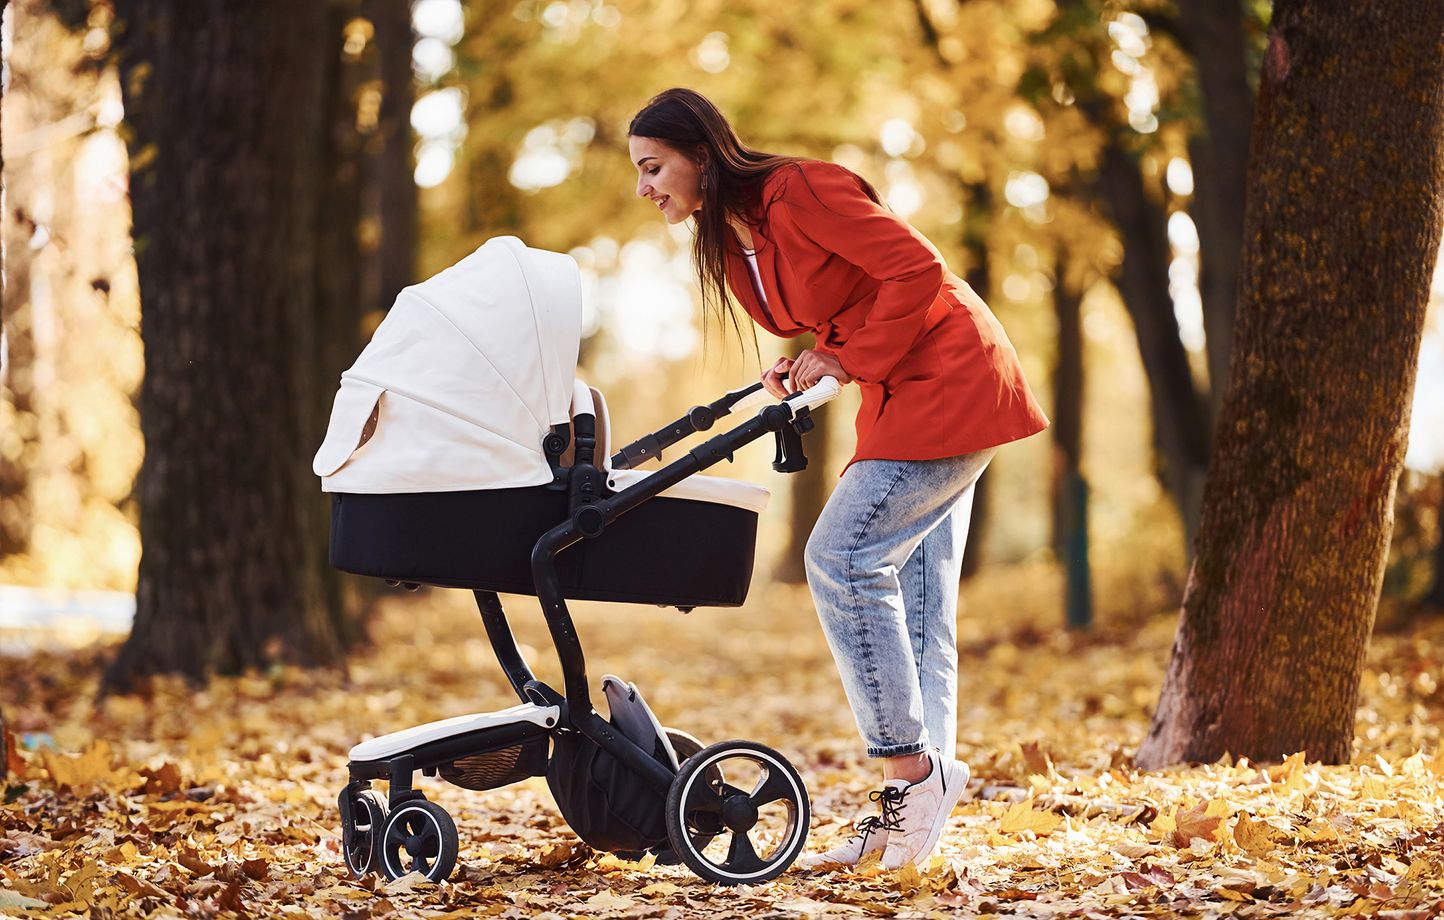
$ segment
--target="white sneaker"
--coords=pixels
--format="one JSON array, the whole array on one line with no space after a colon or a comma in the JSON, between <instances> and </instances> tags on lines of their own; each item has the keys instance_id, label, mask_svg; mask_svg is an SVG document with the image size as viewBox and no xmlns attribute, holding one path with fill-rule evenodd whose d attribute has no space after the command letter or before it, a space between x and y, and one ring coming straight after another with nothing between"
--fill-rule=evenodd
<instances>
[{"instance_id":1,"label":"white sneaker","mask_svg":"<svg viewBox=\"0 0 1444 920\"><path fill-rule=\"evenodd\" d=\"M882 861L883 868L893 870L910 863L920 863L928 857L936 846L948 818L965 788L969 777L969 768L964 762L943 758L937 749L927 752L933 768L927 777L904 787L902 801L895 808L897 819L891 828Z\"/></svg>"},{"instance_id":2,"label":"white sneaker","mask_svg":"<svg viewBox=\"0 0 1444 920\"><path fill-rule=\"evenodd\" d=\"M805 854L796 860L796 865L802 869L840 868L855 866L868 854L882 850L887 846L890 828L896 826L897 818L896 808L902 801L907 784L905 780L890 780L885 783L882 789L871 792L868 798L881 804L881 815L871 815L855 823L855 833L839 846L825 852Z\"/></svg>"}]
</instances>

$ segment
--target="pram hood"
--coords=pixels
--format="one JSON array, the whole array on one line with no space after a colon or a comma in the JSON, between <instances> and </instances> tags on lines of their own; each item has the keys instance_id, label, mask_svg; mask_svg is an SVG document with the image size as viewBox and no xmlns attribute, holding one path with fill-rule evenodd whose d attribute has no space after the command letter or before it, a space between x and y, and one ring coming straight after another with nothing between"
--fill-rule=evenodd
<instances>
[{"instance_id":1,"label":"pram hood","mask_svg":"<svg viewBox=\"0 0 1444 920\"><path fill-rule=\"evenodd\" d=\"M325 438L312 464L324 491L360 493L434 492L536 486L553 480L541 443L552 425L569 422L581 329L581 288L578 267L569 256L528 247L516 237L494 237L464 259L427 280L404 289L356 362L343 375Z\"/></svg>"}]
</instances>

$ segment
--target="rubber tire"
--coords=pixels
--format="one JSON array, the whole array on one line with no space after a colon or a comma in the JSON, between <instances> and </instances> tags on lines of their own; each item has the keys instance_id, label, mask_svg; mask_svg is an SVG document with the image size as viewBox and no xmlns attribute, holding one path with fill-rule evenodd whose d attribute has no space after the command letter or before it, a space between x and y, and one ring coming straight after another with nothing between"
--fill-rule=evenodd
<instances>
[{"instance_id":1,"label":"rubber tire","mask_svg":"<svg viewBox=\"0 0 1444 920\"><path fill-rule=\"evenodd\" d=\"M810 823L810 805L805 786L799 774L781 753L755 742L734 740L712 744L686 759L669 789L665 812L665 820L672 851L700 878L721 885L755 884L771 880L784 872L802 851L807 839ZM745 753L780 770L789 781L797 796L789 798L795 808L793 836L766 864L763 870L744 875L728 874L694 850L682 811L683 799L702 773L719 770L715 763L737 753Z\"/></svg>"},{"instance_id":2,"label":"rubber tire","mask_svg":"<svg viewBox=\"0 0 1444 920\"><path fill-rule=\"evenodd\" d=\"M459 836L453 820L441 806L424 799L413 799L397 806L388 814L381 840L381 868L387 879L393 881L413 871L411 867L401 864L404 858L398 847L396 865L392 861L390 840L394 828L402 817L421 811L432 824L438 833L440 843L439 850L424 875L429 881L438 882L448 879L455 867L459 852Z\"/></svg>"},{"instance_id":3,"label":"rubber tire","mask_svg":"<svg viewBox=\"0 0 1444 920\"><path fill-rule=\"evenodd\" d=\"M389 810L386 796L376 790L367 789L354 794L352 803L353 825L350 829L343 827L342 858L351 874L359 879L377 870L380 836L384 829ZM365 833L370 839L365 863L359 866L353 863L351 849L345 844L348 837L358 833ZM364 832L357 831L353 823L357 807L368 811L369 829Z\"/></svg>"},{"instance_id":4,"label":"rubber tire","mask_svg":"<svg viewBox=\"0 0 1444 920\"><path fill-rule=\"evenodd\" d=\"M705 745L694 736L683 730L664 725L663 729L676 755L680 767L688 758L704 749ZM682 861L669 845L653 851L658 865L675 865ZM709 836L698 835L697 845L704 848L713 838Z\"/></svg>"}]
</instances>

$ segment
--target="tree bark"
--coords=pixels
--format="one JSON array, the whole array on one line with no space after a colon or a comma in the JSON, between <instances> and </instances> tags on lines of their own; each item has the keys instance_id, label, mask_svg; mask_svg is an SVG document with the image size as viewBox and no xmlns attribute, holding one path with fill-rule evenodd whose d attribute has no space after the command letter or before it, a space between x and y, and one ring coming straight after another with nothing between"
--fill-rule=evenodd
<instances>
[{"instance_id":1,"label":"tree bark","mask_svg":"<svg viewBox=\"0 0 1444 920\"><path fill-rule=\"evenodd\" d=\"M1199 233L1200 284L1209 374L1210 417L1217 417L1227 375L1237 301L1239 268L1242 244L1249 130L1253 107L1245 45L1245 19L1242 0L1179 0L1179 17L1188 41L1201 95L1203 130L1189 145L1196 189L1190 208Z\"/></svg>"},{"instance_id":2,"label":"tree bark","mask_svg":"<svg viewBox=\"0 0 1444 920\"><path fill-rule=\"evenodd\" d=\"M376 27L378 74L382 95L374 155L374 183L377 193L376 222L379 227L379 256L374 260L379 272L375 309L388 311L402 288L416 281L418 193L414 178L414 139L409 116L415 99L412 53L415 42L409 0L370 0L371 14Z\"/></svg>"},{"instance_id":3,"label":"tree bark","mask_svg":"<svg viewBox=\"0 0 1444 920\"><path fill-rule=\"evenodd\" d=\"M214 0L121 0L116 6L130 155L135 247L142 300L146 374L139 401L147 451L138 486L142 548L134 629L107 673L107 689L126 689L144 673L179 672L195 678L283 661L317 664L338 662L344 649L316 553L313 504L322 500L307 467L315 446L313 374L304 367L317 348L317 236L324 101L325 4L268 2L240 5Z\"/></svg>"},{"instance_id":4,"label":"tree bark","mask_svg":"<svg viewBox=\"0 0 1444 920\"><path fill-rule=\"evenodd\" d=\"M1301 751L1314 760L1345 763L1350 755L1360 675L1387 559L1394 493L1402 460L1429 285L1444 213L1444 6L1389 0L1341 4L1281 0L1276 4L1254 125L1240 303L1233 360L1205 496L1205 514L1158 710L1136 761L1147 770L1182 761L1212 761L1225 753L1270 761Z\"/></svg>"},{"instance_id":5,"label":"tree bark","mask_svg":"<svg viewBox=\"0 0 1444 920\"><path fill-rule=\"evenodd\" d=\"M1056 557L1063 563L1065 574L1065 622L1070 628L1087 629L1092 623L1091 577L1088 535L1088 486L1081 469L1084 392L1083 343L1080 294L1066 278L1067 253L1060 250L1057 259L1053 297L1058 327L1058 352L1054 371L1053 434L1055 453L1053 542Z\"/></svg>"},{"instance_id":6,"label":"tree bark","mask_svg":"<svg viewBox=\"0 0 1444 920\"><path fill-rule=\"evenodd\" d=\"M13 202L0 153L0 228L0 325L0 341L0 398L9 405L9 430L0 432L0 558L28 551L33 517L29 474L35 449L34 354L33 320L30 305L30 238L35 228ZM10 63L13 71L18 55L12 43ZM0 0L0 18L5 14L7 0ZM5 89L0 85L0 104Z\"/></svg>"}]
</instances>

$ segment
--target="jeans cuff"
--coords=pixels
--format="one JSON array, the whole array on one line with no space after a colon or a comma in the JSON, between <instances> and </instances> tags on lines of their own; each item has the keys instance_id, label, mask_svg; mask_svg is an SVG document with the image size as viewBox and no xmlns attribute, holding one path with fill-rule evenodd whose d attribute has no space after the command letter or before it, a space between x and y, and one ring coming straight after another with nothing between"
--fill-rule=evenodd
<instances>
[{"instance_id":1,"label":"jeans cuff","mask_svg":"<svg viewBox=\"0 0 1444 920\"><path fill-rule=\"evenodd\" d=\"M922 753L930 747L924 742L914 742L910 743L884 746L868 746L866 752L868 758L880 758L912 755Z\"/></svg>"}]
</instances>

